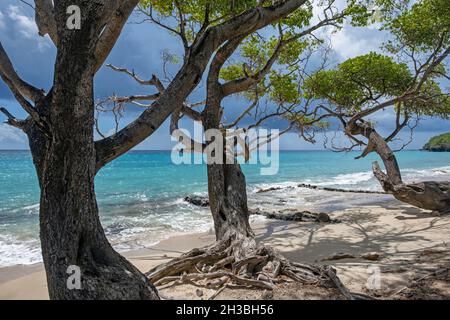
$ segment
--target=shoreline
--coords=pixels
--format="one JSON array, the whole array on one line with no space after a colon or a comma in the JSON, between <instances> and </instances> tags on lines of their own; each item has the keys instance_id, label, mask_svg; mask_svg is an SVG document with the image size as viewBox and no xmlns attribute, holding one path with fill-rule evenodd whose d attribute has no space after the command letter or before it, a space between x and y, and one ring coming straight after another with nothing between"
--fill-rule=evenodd
<instances>
[{"instance_id":1,"label":"shoreline","mask_svg":"<svg viewBox=\"0 0 450 320\"><path fill-rule=\"evenodd\" d=\"M189 233L178 235L174 235L162 240L155 244L146 248L119 252L144 273L156 265L164 262L196 247L205 246L214 242L214 235L208 231L201 233ZM14 300L18 299L47 300L48 296L45 277L44 263L40 262L29 265L19 265L0 267L0 300Z\"/></svg>"},{"instance_id":2,"label":"shoreline","mask_svg":"<svg viewBox=\"0 0 450 320\"><path fill-rule=\"evenodd\" d=\"M110 194L100 211L103 226L111 244L120 252L124 252L150 246L175 234L182 234L207 230L212 227L213 223L208 209L192 206L182 200L188 195L206 195L206 191L199 192L195 189L178 194L161 197L152 197L150 190L140 193L122 192L117 195ZM300 184L312 184L320 188L359 189L370 191L381 190L371 171L364 171L348 168L341 173L334 174L332 178L302 179L284 177L279 181L254 181L248 184L248 200L250 208L265 211L278 211L288 205L312 212L323 212L327 213L365 204L372 201L389 200L391 196L376 195L358 196L352 197L345 194L299 188ZM11 210L8 203L0 212L5 218L5 224L0 224L0 251L2 255L0 268L21 263L27 264L39 261L40 253L38 234L38 214L39 202L29 205L18 205ZM405 181L450 180L450 166L433 164L431 169L409 169L408 166L403 170ZM259 193L264 188L280 190L268 193Z\"/></svg>"},{"instance_id":3,"label":"shoreline","mask_svg":"<svg viewBox=\"0 0 450 320\"><path fill-rule=\"evenodd\" d=\"M394 200L375 203L371 202L331 213L331 217L340 219L341 223L331 224L307 222L291 222L272 220L252 224L258 242L269 245L277 249L287 258L293 261L309 263L329 264L334 266L345 285L355 292L367 293L368 268L373 265L381 270L382 287L378 291L390 294L410 283L415 277L423 275L444 263L450 264L450 249L446 243L450 233L450 216L436 216ZM133 250L122 254L144 273L153 267L192 249L214 243L213 231L173 236L145 249ZM42 264L28 266L20 266L0 268L0 299L48 299L45 282L45 275ZM161 294L165 297L180 299L199 299L195 293L195 287L187 285L162 290ZM259 299L255 293L237 290L225 290L217 299L236 299L244 297ZM378 253L380 257L372 261L361 257L370 253ZM439 288L450 298L450 286L439 284ZM205 295L211 294L205 289ZM339 254L345 254L343 259Z\"/></svg>"}]
</instances>

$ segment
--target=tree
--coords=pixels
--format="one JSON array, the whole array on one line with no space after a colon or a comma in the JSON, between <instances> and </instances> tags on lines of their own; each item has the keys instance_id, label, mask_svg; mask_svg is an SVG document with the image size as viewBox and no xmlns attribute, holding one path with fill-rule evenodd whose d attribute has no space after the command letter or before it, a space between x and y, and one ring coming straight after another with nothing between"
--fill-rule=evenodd
<instances>
[{"instance_id":1,"label":"tree","mask_svg":"<svg viewBox=\"0 0 450 320\"><path fill-rule=\"evenodd\" d=\"M448 78L445 62L450 52L449 1L431 0L417 2L411 7L405 6L398 12L385 18L384 29L391 33L392 39L386 45L387 52L395 54L397 61L391 56L372 53L347 60L334 69L317 72L306 81L304 87L307 96L320 101L313 111L303 114L314 117L325 116L337 118L341 128L350 141L350 146L339 148L332 143L332 148L339 151L348 151L361 146L365 148L359 158L365 157L372 152L376 152L382 160L387 171L383 173L376 161L373 165L373 171L385 191L391 193L399 200L418 207L444 213L450 209L450 183L429 181L409 184L403 182L397 159L389 143L395 140L401 130L409 126L413 131L419 118L425 116L448 118L450 114L450 94L443 89L442 79ZM390 134L384 137L377 131L376 124L371 121L373 115L390 109L395 112L394 129ZM390 8L387 12L392 13L394 9Z\"/></svg>"},{"instance_id":2,"label":"tree","mask_svg":"<svg viewBox=\"0 0 450 320\"><path fill-rule=\"evenodd\" d=\"M185 44L186 54L184 64L164 92L134 121L115 134L94 142L94 124L93 78L109 54L129 16L138 4L138 0L97 1L65 0L35 0L36 20L40 35L49 35L57 48L54 79L51 89L47 92L36 88L19 77L4 49L0 45L0 75L29 116L26 120L18 120L6 110L2 109L10 124L23 130L28 136L41 191L40 212L40 236L50 298L55 299L159 299L156 290L138 270L111 247L100 224L94 188L94 177L102 167L125 153L151 135L187 97L198 84L211 57L218 48L232 39L249 34L290 14L305 4L306 0L289 0L266 3L266 1L245 1L230 13L224 6L227 1L203 2L202 11L194 13L205 18L202 28L191 34L188 42L182 23L180 31L172 30L186 38ZM81 271L81 290L69 290L66 284L68 266L77 265ZM80 8L81 29L67 28L68 7L76 5ZM166 7L178 3L171 1L154 1L162 15ZM211 20L210 12L215 14L226 13ZM143 1L144 5L153 1Z\"/></svg>"},{"instance_id":3,"label":"tree","mask_svg":"<svg viewBox=\"0 0 450 320\"><path fill-rule=\"evenodd\" d=\"M277 104L279 108L263 115L256 113L257 121L249 127L259 125L270 117L283 115L299 102L299 94L293 91L297 86L293 81L292 75L304 61L300 57L303 52L312 47L312 41L308 39L312 32L322 27L341 24L344 18L366 16L366 9L352 1L342 12L333 8L334 0L324 4L324 18L316 23L311 23L312 7L306 7L276 24L275 29L279 31L279 37L264 38L261 34L253 33L234 38L220 47L211 59L206 84L206 100L202 111L195 111L187 101L172 114L171 131L175 130L181 115L185 115L202 124L205 130L219 130L223 132L223 136L217 139L225 141L228 137L225 130L236 126L247 115L254 111L260 99L265 99ZM213 217L217 243L211 246L191 251L165 264L156 267L147 273L152 281L158 285L166 285L172 282L179 283L216 279L213 286L219 288L235 284L267 289L274 289L273 282L281 281L280 275L305 283L323 283L330 281L342 289L342 285L332 269L328 267L308 266L289 262L270 247L258 246L249 223L245 176L235 158L236 150L232 149L230 154L224 148L214 148L215 152L220 152L222 160L231 158L231 162L216 163L211 161L207 166L209 203ZM229 124L223 122L224 109L223 102L225 98L239 93L251 101L251 105ZM202 153L212 145L217 144L217 140L205 142L191 141L186 137L182 137L188 149L197 146ZM177 17L171 10L182 12L177 22L181 25L177 30L182 30L183 22L189 20L184 17L183 7L179 4L169 8L167 14ZM234 53L240 48L240 55L237 63L229 62ZM247 158L250 148L244 143L244 154ZM353 298L347 291L343 290L348 298ZM207 153L209 158L218 157ZM155 23L162 23L152 18ZM193 18L194 23L201 23ZM125 101L122 97L117 101ZM184 43L186 37L182 37Z\"/></svg>"}]
</instances>

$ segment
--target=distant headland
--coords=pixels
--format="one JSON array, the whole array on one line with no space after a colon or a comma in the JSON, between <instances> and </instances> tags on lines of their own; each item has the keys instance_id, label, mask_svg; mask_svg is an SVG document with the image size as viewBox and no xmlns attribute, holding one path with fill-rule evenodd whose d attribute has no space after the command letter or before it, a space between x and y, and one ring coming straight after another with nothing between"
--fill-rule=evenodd
<instances>
[{"instance_id":1,"label":"distant headland","mask_svg":"<svg viewBox=\"0 0 450 320\"><path fill-rule=\"evenodd\" d=\"M440 152L450 152L450 132L443 134L432 137L427 144L424 145L423 150L429 151Z\"/></svg>"}]
</instances>

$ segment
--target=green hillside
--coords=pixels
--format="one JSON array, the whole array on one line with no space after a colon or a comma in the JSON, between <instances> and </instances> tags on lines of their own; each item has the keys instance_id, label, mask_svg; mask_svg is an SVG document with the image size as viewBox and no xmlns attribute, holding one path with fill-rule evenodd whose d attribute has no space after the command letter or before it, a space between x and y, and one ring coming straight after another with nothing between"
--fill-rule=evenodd
<instances>
[{"instance_id":1,"label":"green hillside","mask_svg":"<svg viewBox=\"0 0 450 320\"><path fill-rule=\"evenodd\" d=\"M449 152L450 150L450 132L448 133L447 133L432 137L429 141L423 148L424 150L431 151L445 151Z\"/></svg>"}]
</instances>

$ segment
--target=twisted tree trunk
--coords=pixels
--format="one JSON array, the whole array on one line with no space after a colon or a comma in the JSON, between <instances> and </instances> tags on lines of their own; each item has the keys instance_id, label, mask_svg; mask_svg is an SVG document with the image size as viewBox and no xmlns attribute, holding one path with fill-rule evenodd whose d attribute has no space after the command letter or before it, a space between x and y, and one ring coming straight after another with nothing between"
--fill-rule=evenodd
<instances>
[{"instance_id":1,"label":"twisted tree trunk","mask_svg":"<svg viewBox=\"0 0 450 320\"><path fill-rule=\"evenodd\" d=\"M230 241L230 246L233 256L238 260L243 258L256 248L256 242L249 223L249 215L247 203L246 180L239 164L236 159L225 150L225 137L223 137L223 149L219 151L217 147L215 152L221 152L221 163L212 163L209 161L207 166L209 203L214 222L216 237L217 242L221 242ZM218 82L215 76L219 69L216 66L214 61L208 80L208 97L205 109L203 113L203 125L205 130L219 130L221 123L221 110L220 103L223 98L219 89ZM212 141L211 144L217 143L216 141ZM226 60L224 55L222 61Z\"/></svg>"},{"instance_id":2,"label":"twisted tree trunk","mask_svg":"<svg viewBox=\"0 0 450 320\"><path fill-rule=\"evenodd\" d=\"M61 2L54 8L58 27L58 42L53 88L49 94L35 104L36 111L39 115L39 120L29 118L24 129L28 136L31 150L39 181L41 191L40 204L40 235L43 258L46 272L49 295L51 299L159 299L156 290L143 274L113 249L106 237L100 222L95 194L94 181L96 170L96 155L94 143L94 108L93 79L98 62L93 52L98 40L99 22L104 18L98 4L77 2L83 9L83 28L79 30L68 30L65 26L67 4ZM70 286L72 272L74 267L79 268L81 287Z\"/></svg>"},{"instance_id":3,"label":"twisted tree trunk","mask_svg":"<svg viewBox=\"0 0 450 320\"><path fill-rule=\"evenodd\" d=\"M412 205L421 208L434 211L438 213L445 213L450 211L450 182L427 181L416 183L404 183L402 179L398 163L394 153L384 138L379 135L368 123L355 125L351 133L363 134L369 141L369 148L374 150L381 158L386 169L386 173L383 172L377 162L373 162L373 173L385 191L390 193L398 200Z\"/></svg>"},{"instance_id":4,"label":"twisted tree trunk","mask_svg":"<svg viewBox=\"0 0 450 320\"><path fill-rule=\"evenodd\" d=\"M40 212L40 237L50 299L158 299L156 291L143 274L112 248L107 239L100 223L94 187L95 167L95 158L93 134L93 107L92 78L88 77L76 80L69 71L66 75L60 75L47 107L51 124L48 134L51 138L47 137L32 123L27 131L41 189ZM69 276L68 271L69 266L76 266L80 268L81 289L70 289L67 284Z\"/></svg>"},{"instance_id":5,"label":"twisted tree trunk","mask_svg":"<svg viewBox=\"0 0 450 320\"><path fill-rule=\"evenodd\" d=\"M386 191L392 193L395 198L401 201L423 209L431 210L437 213L448 213L450 210L450 182L427 181L415 183L408 183L393 184L389 176L384 173L380 168L378 162L373 162L373 171L375 176Z\"/></svg>"},{"instance_id":6,"label":"twisted tree trunk","mask_svg":"<svg viewBox=\"0 0 450 320\"><path fill-rule=\"evenodd\" d=\"M237 260L245 257L246 252L253 251L256 247L254 235L249 223L249 213L247 205L247 198L245 177L238 163L234 164L214 164L208 165L208 185L209 199L211 211L213 218L217 242L230 240L233 248L233 254Z\"/></svg>"},{"instance_id":7,"label":"twisted tree trunk","mask_svg":"<svg viewBox=\"0 0 450 320\"><path fill-rule=\"evenodd\" d=\"M376 153L380 156L384 164L387 174L389 177L390 183L382 184L384 191L394 191L392 188L393 185L398 185L403 183L401 174L397 159L394 153L387 143L375 130L371 130L368 136L370 143L375 146Z\"/></svg>"}]
</instances>

